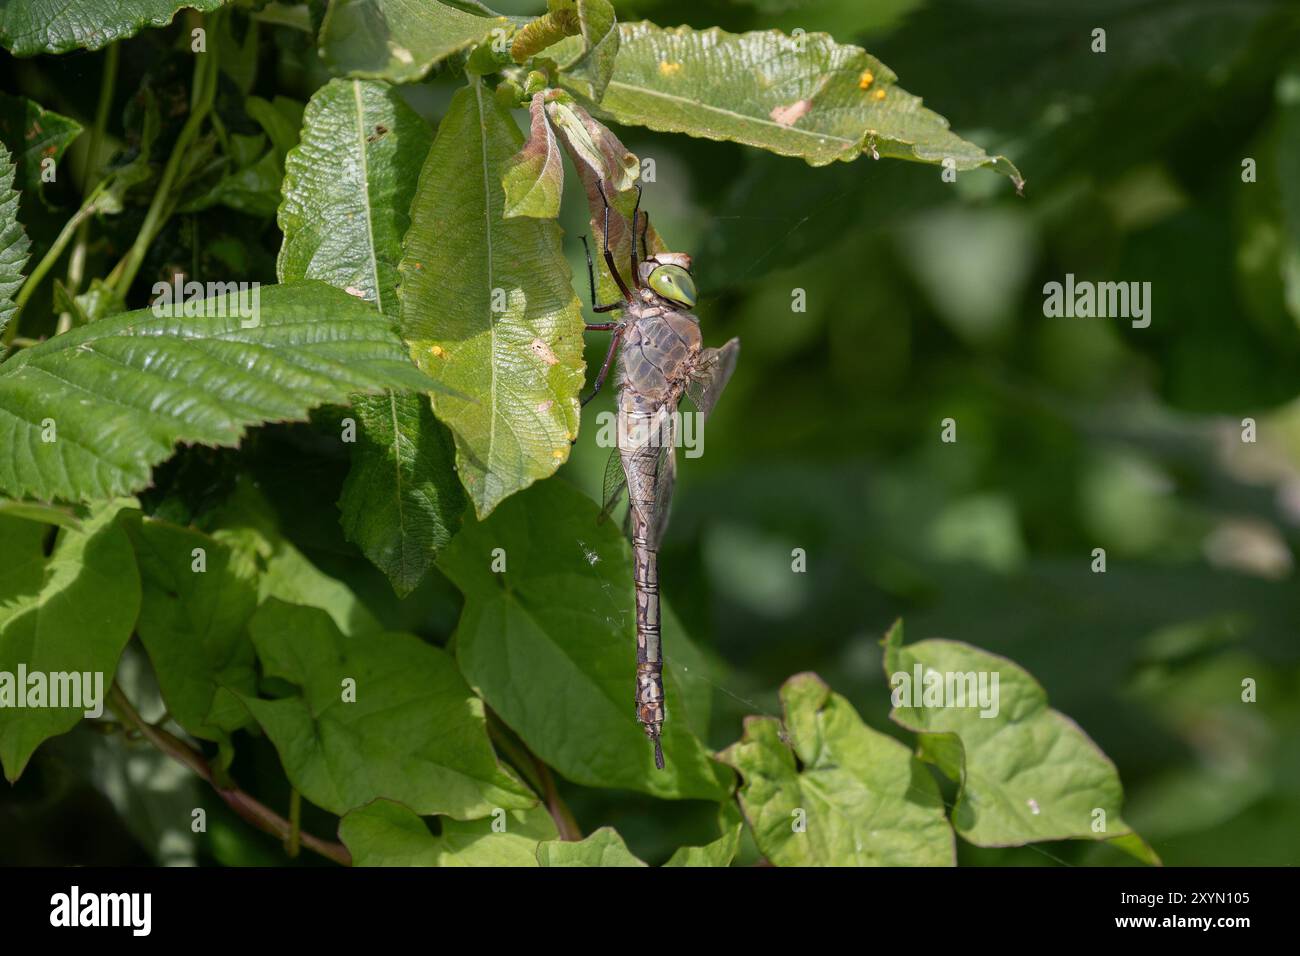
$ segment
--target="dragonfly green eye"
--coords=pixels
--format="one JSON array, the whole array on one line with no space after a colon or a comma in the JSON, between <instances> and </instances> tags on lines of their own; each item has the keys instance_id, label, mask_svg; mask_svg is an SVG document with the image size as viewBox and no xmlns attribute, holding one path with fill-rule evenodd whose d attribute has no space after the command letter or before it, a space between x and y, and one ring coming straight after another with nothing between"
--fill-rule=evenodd
<instances>
[{"instance_id":1,"label":"dragonfly green eye","mask_svg":"<svg viewBox=\"0 0 1300 956\"><path fill-rule=\"evenodd\" d=\"M693 307L696 301L696 288L688 271L678 265L660 265L651 272L648 282L652 290L659 295L673 302L683 305L688 308Z\"/></svg>"}]
</instances>

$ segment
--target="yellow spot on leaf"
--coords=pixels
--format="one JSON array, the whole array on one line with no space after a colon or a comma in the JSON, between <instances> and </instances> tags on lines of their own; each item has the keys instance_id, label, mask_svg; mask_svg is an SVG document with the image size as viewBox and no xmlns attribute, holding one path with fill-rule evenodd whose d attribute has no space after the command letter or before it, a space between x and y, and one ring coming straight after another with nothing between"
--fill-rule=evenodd
<instances>
[{"instance_id":1,"label":"yellow spot on leaf","mask_svg":"<svg viewBox=\"0 0 1300 956\"><path fill-rule=\"evenodd\" d=\"M658 67L659 71L662 76L669 77L676 76L682 69L682 64L666 61L661 61Z\"/></svg>"},{"instance_id":2,"label":"yellow spot on leaf","mask_svg":"<svg viewBox=\"0 0 1300 956\"><path fill-rule=\"evenodd\" d=\"M555 449L552 453L553 458L556 460L561 460L565 457L563 451L559 449Z\"/></svg>"},{"instance_id":3,"label":"yellow spot on leaf","mask_svg":"<svg viewBox=\"0 0 1300 956\"><path fill-rule=\"evenodd\" d=\"M773 108L770 114L770 118L777 123L784 126L791 126L812 109L812 102L808 99L802 99L792 104Z\"/></svg>"},{"instance_id":4,"label":"yellow spot on leaf","mask_svg":"<svg viewBox=\"0 0 1300 956\"><path fill-rule=\"evenodd\" d=\"M877 89L872 95L873 99L877 101L883 101L886 97L886 91L883 89Z\"/></svg>"},{"instance_id":5,"label":"yellow spot on leaf","mask_svg":"<svg viewBox=\"0 0 1300 956\"><path fill-rule=\"evenodd\" d=\"M874 75L869 69L861 73L858 84L861 90L866 90L870 87L874 80Z\"/></svg>"},{"instance_id":6,"label":"yellow spot on leaf","mask_svg":"<svg viewBox=\"0 0 1300 956\"><path fill-rule=\"evenodd\" d=\"M448 353L440 345L433 345L431 348L431 352L436 358L445 359Z\"/></svg>"}]
</instances>

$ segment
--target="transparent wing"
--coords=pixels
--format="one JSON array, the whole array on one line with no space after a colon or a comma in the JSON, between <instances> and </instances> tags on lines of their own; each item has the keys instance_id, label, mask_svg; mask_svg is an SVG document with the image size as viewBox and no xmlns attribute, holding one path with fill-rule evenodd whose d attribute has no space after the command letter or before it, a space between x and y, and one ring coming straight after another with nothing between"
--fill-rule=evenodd
<instances>
[{"instance_id":1,"label":"transparent wing","mask_svg":"<svg viewBox=\"0 0 1300 956\"><path fill-rule=\"evenodd\" d=\"M619 449L615 447L607 460L604 475L602 497L602 508L598 521L602 522L608 520L618 506L627 487L626 477L623 468Z\"/></svg>"},{"instance_id":2,"label":"transparent wing","mask_svg":"<svg viewBox=\"0 0 1300 956\"><path fill-rule=\"evenodd\" d=\"M676 479L676 463L675 446L676 442L675 419L671 417L665 422L667 443L655 450L657 459L656 466L657 477L649 539L650 546L657 549L667 526Z\"/></svg>"},{"instance_id":3,"label":"transparent wing","mask_svg":"<svg viewBox=\"0 0 1300 956\"><path fill-rule=\"evenodd\" d=\"M720 348L711 348L702 350L688 381L687 392L699 412L707 419L735 369L740 344L738 338L733 338Z\"/></svg>"}]
</instances>

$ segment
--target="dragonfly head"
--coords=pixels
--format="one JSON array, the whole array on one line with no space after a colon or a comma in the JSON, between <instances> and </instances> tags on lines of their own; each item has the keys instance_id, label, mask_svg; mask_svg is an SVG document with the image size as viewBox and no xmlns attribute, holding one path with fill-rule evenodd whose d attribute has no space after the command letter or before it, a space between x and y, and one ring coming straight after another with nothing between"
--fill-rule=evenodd
<instances>
[{"instance_id":1,"label":"dragonfly head","mask_svg":"<svg viewBox=\"0 0 1300 956\"><path fill-rule=\"evenodd\" d=\"M677 306L691 308L696 304L696 288L690 272L691 260L689 255L682 253L660 253L651 256L641 263L643 284L660 297Z\"/></svg>"}]
</instances>

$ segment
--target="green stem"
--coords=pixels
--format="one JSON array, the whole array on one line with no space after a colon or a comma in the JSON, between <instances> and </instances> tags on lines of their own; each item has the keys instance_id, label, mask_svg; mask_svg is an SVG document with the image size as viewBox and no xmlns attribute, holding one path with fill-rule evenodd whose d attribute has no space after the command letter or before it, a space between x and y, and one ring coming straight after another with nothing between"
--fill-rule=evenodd
<instances>
[{"instance_id":1,"label":"green stem","mask_svg":"<svg viewBox=\"0 0 1300 956\"><path fill-rule=\"evenodd\" d=\"M105 134L117 76L120 45L115 43L107 47L101 80L100 95L90 139L84 181L86 185L82 195L88 198L99 179L100 159L99 155ZM70 294L75 294L79 289L84 273L86 249L89 235L89 223L83 221L77 232L76 243L70 256L67 277L67 284ZM65 323L70 326L70 315L66 314L60 317L58 332L66 331Z\"/></svg>"},{"instance_id":2,"label":"green stem","mask_svg":"<svg viewBox=\"0 0 1300 956\"><path fill-rule=\"evenodd\" d=\"M571 812L559 794L549 768L520 741L518 743L493 710L487 710L487 727L492 741L507 757L513 766L523 774L541 798L556 827L561 839L574 842L582 840L582 832Z\"/></svg>"},{"instance_id":3,"label":"green stem","mask_svg":"<svg viewBox=\"0 0 1300 956\"><path fill-rule=\"evenodd\" d=\"M217 54L213 51L200 54L195 66L193 97L190 113L176 141L140 230L130 250L109 275L107 282L111 289L124 301L150 246L164 225L174 203L171 194L183 160L213 104L217 82Z\"/></svg>"},{"instance_id":4,"label":"green stem","mask_svg":"<svg viewBox=\"0 0 1300 956\"><path fill-rule=\"evenodd\" d=\"M216 779L212 768L203 755L167 731L150 724L143 719L115 683L109 691L108 703L117 715L157 749L188 767L213 787L221 798L242 818L259 829L284 841L289 840L293 831L293 825L243 791L232 785L228 786ZM343 866L351 866L351 854L343 844L327 842L307 833L300 833L301 845Z\"/></svg>"},{"instance_id":5,"label":"green stem","mask_svg":"<svg viewBox=\"0 0 1300 956\"><path fill-rule=\"evenodd\" d=\"M31 272L21 288L15 300L15 310L5 330L0 346L9 347L17 334L20 316L24 307L45 276L59 259L80 226L84 222L96 211L96 205L104 188L104 183L100 183L85 200L82 205L68 220L45 255Z\"/></svg>"}]
</instances>

